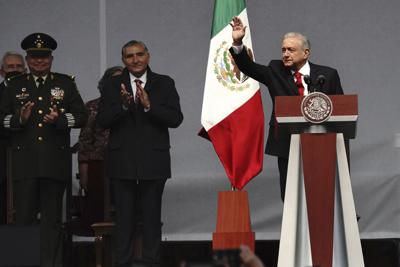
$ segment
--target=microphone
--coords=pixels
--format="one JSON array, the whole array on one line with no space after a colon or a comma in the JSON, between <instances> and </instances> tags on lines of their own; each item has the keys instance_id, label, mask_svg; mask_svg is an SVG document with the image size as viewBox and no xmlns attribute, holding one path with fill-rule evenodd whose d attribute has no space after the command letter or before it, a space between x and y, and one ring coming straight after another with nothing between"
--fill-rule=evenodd
<instances>
[{"instance_id":1,"label":"microphone","mask_svg":"<svg viewBox=\"0 0 400 267\"><path fill-rule=\"evenodd\" d=\"M312 83L311 79L309 75L304 75L303 78L305 82L307 85L311 85Z\"/></svg>"},{"instance_id":2,"label":"microphone","mask_svg":"<svg viewBox=\"0 0 400 267\"><path fill-rule=\"evenodd\" d=\"M308 75L304 75L303 77L304 81L307 85L308 87L308 91L311 92L311 90L313 87L311 77ZM314 90L315 92L315 89Z\"/></svg>"},{"instance_id":3,"label":"microphone","mask_svg":"<svg viewBox=\"0 0 400 267\"><path fill-rule=\"evenodd\" d=\"M319 75L317 78L316 82L319 88L319 90L323 90L322 89L323 84L326 82L326 77L323 75Z\"/></svg>"}]
</instances>

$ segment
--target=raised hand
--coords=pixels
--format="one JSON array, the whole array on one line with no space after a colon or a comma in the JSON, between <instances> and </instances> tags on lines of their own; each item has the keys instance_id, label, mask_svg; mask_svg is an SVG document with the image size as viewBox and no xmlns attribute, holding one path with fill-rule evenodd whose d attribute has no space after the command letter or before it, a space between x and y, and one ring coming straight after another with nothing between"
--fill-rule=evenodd
<instances>
[{"instance_id":1,"label":"raised hand","mask_svg":"<svg viewBox=\"0 0 400 267\"><path fill-rule=\"evenodd\" d=\"M122 104L123 106L128 107L131 103L133 99L133 97L126 89L125 85L122 83L121 82L121 87L120 92Z\"/></svg>"},{"instance_id":2,"label":"raised hand","mask_svg":"<svg viewBox=\"0 0 400 267\"><path fill-rule=\"evenodd\" d=\"M242 40L244 37L247 26L244 26L240 18L236 16L234 17L233 17L232 21L230 24L232 27L232 33L233 45L242 45Z\"/></svg>"},{"instance_id":3,"label":"raised hand","mask_svg":"<svg viewBox=\"0 0 400 267\"><path fill-rule=\"evenodd\" d=\"M23 105L20 110L20 121L23 125L24 124L27 122L31 115L33 106L34 106L34 102L29 101Z\"/></svg>"}]
</instances>

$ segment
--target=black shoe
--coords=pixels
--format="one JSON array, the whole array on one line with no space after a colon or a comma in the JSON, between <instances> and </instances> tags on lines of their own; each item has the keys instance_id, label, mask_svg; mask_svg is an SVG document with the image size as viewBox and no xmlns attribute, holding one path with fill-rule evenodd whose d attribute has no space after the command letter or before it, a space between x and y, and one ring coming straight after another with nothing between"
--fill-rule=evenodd
<instances>
[{"instance_id":1,"label":"black shoe","mask_svg":"<svg viewBox=\"0 0 400 267\"><path fill-rule=\"evenodd\" d=\"M357 222L362 218L357 214L356 213Z\"/></svg>"}]
</instances>

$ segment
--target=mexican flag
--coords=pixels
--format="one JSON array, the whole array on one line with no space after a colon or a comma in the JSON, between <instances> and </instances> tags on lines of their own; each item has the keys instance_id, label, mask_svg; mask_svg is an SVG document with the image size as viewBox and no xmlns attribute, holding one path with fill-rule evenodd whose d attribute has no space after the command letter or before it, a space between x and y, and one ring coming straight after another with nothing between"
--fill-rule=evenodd
<instances>
[{"instance_id":1,"label":"mexican flag","mask_svg":"<svg viewBox=\"0 0 400 267\"><path fill-rule=\"evenodd\" d=\"M201 121L203 128L199 135L210 139L233 187L240 190L254 177L261 172L263 160L264 118L259 84L239 71L232 58L229 49L232 43L232 28L229 24L234 16L239 16L245 26L247 24L246 35L243 42L250 56L254 58L251 41L251 37L246 8L245 0L216 0L215 4L211 38L203 100Z\"/></svg>"}]
</instances>

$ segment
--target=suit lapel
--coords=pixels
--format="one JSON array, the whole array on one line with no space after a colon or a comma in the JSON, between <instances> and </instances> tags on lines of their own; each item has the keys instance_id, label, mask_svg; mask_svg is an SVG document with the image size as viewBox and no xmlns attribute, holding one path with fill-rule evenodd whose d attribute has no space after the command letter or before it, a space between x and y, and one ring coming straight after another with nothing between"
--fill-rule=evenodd
<instances>
[{"instance_id":1,"label":"suit lapel","mask_svg":"<svg viewBox=\"0 0 400 267\"><path fill-rule=\"evenodd\" d=\"M154 82L156 79L155 75L154 74L151 70L149 66L148 68L147 73L147 79L144 89L147 91L145 92L150 92L153 87L154 86L151 86Z\"/></svg>"},{"instance_id":2,"label":"suit lapel","mask_svg":"<svg viewBox=\"0 0 400 267\"><path fill-rule=\"evenodd\" d=\"M310 77L312 82L313 88L316 91L321 91L321 89L316 83L317 78L321 73L320 74L320 69L314 64L310 62L309 61L310 69Z\"/></svg>"},{"instance_id":3,"label":"suit lapel","mask_svg":"<svg viewBox=\"0 0 400 267\"><path fill-rule=\"evenodd\" d=\"M288 84L288 88L289 88L292 95L298 95L298 89L294 81L294 78L290 70L289 70L285 68L285 70L286 80Z\"/></svg>"},{"instance_id":4,"label":"suit lapel","mask_svg":"<svg viewBox=\"0 0 400 267\"><path fill-rule=\"evenodd\" d=\"M318 70L313 63L309 62L310 68L310 77L313 84L316 82L316 79L318 75Z\"/></svg>"}]
</instances>

